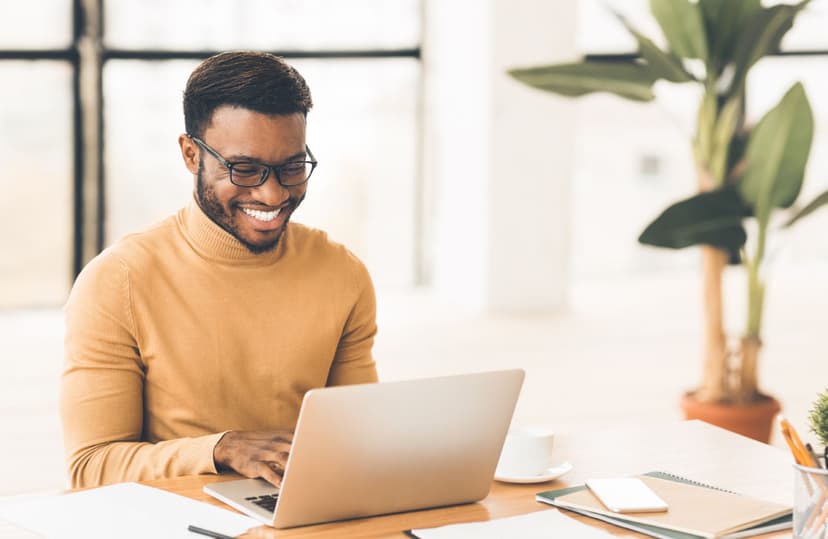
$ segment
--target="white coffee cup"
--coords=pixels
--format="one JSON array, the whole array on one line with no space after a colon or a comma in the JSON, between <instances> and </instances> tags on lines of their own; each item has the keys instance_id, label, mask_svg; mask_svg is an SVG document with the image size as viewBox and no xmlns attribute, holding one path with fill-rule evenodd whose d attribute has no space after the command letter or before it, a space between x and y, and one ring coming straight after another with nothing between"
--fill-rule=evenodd
<instances>
[{"instance_id":1,"label":"white coffee cup","mask_svg":"<svg viewBox=\"0 0 828 539\"><path fill-rule=\"evenodd\" d=\"M549 429L537 427L513 427L507 434L496 471L496 477L511 478L529 478L543 475L552 465L552 453L554 438L554 433Z\"/></svg>"}]
</instances>

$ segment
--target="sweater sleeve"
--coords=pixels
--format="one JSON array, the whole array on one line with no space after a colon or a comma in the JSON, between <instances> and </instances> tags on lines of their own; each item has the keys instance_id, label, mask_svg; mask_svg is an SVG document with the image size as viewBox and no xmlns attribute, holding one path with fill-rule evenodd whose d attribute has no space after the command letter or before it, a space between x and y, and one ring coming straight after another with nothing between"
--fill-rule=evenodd
<instances>
[{"instance_id":1,"label":"sweater sleeve","mask_svg":"<svg viewBox=\"0 0 828 539\"><path fill-rule=\"evenodd\" d=\"M336 354L327 381L327 385L342 385L377 382L378 378L376 367L372 353L373 342L377 331L376 316L376 301L374 289L369 273L363 264L357 260L356 283L358 292L338 344Z\"/></svg>"},{"instance_id":2,"label":"sweater sleeve","mask_svg":"<svg viewBox=\"0 0 828 539\"><path fill-rule=\"evenodd\" d=\"M223 433L151 443L142 441L144 405L143 392L145 369L140 356L139 340L131 311L129 273L126 265L111 253L105 252L94 260L82 271L73 288L65 308L65 362L62 376L60 401L65 451L71 487L88 487L124 481L134 481L203 473L216 473L212 450Z\"/></svg>"}]
</instances>

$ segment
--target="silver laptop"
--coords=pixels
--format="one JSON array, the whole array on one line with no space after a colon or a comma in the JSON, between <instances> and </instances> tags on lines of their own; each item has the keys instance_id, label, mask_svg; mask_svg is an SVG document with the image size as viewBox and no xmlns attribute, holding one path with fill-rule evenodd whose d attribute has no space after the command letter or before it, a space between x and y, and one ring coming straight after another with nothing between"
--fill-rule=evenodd
<instances>
[{"instance_id":1,"label":"silver laptop","mask_svg":"<svg viewBox=\"0 0 828 539\"><path fill-rule=\"evenodd\" d=\"M487 495L524 378L523 370L505 370L396 382L333 387L310 390L304 397L280 491L259 478L209 484L203 488L206 493L267 524L282 528L479 501Z\"/></svg>"}]
</instances>

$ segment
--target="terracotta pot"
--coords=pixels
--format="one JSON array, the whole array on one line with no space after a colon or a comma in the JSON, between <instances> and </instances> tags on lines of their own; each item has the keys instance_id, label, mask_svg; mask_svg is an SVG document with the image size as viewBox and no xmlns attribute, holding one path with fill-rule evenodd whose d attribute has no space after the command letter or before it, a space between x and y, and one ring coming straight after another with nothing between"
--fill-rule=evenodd
<instances>
[{"instance_id":1,"label":"terracotta pot","mask_svg":"<svg viewBox=\"0 0 828 539\"><path fill-rule=\"evenodd\" d=\"M708 403L697 401L692 393L686 393L681 400L681 406L686 419L698 419L768 444L771 437L774 418L781 408L779 403L775 398L768 396L762 396L760 400L754 403L743 405Z\"/></svg>"}]
</instances>

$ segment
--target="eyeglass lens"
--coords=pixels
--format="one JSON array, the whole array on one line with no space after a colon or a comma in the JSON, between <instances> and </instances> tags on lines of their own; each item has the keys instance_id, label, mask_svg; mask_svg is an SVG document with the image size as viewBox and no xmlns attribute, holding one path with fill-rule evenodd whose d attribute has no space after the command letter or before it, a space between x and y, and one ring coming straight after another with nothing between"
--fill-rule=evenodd
<instances>
[{"instance_id":1,"label":"eyeglass lens","mask_svg":"<svg viewBox=\"0 0 828 539\"><path fill-rule=\"evenodd\" d=\"M237 163L232 166L231 171L231 181L236 184L246 186L255 186L264 182L272 168L276 174L278 182L284 185L298 185L304 183L308 178L311 172L312 167L312 163L308 161L298 161L296 162L290 162L274 167L269 167L261 164L251 163Z\"/></svg>"}]
</instances>

